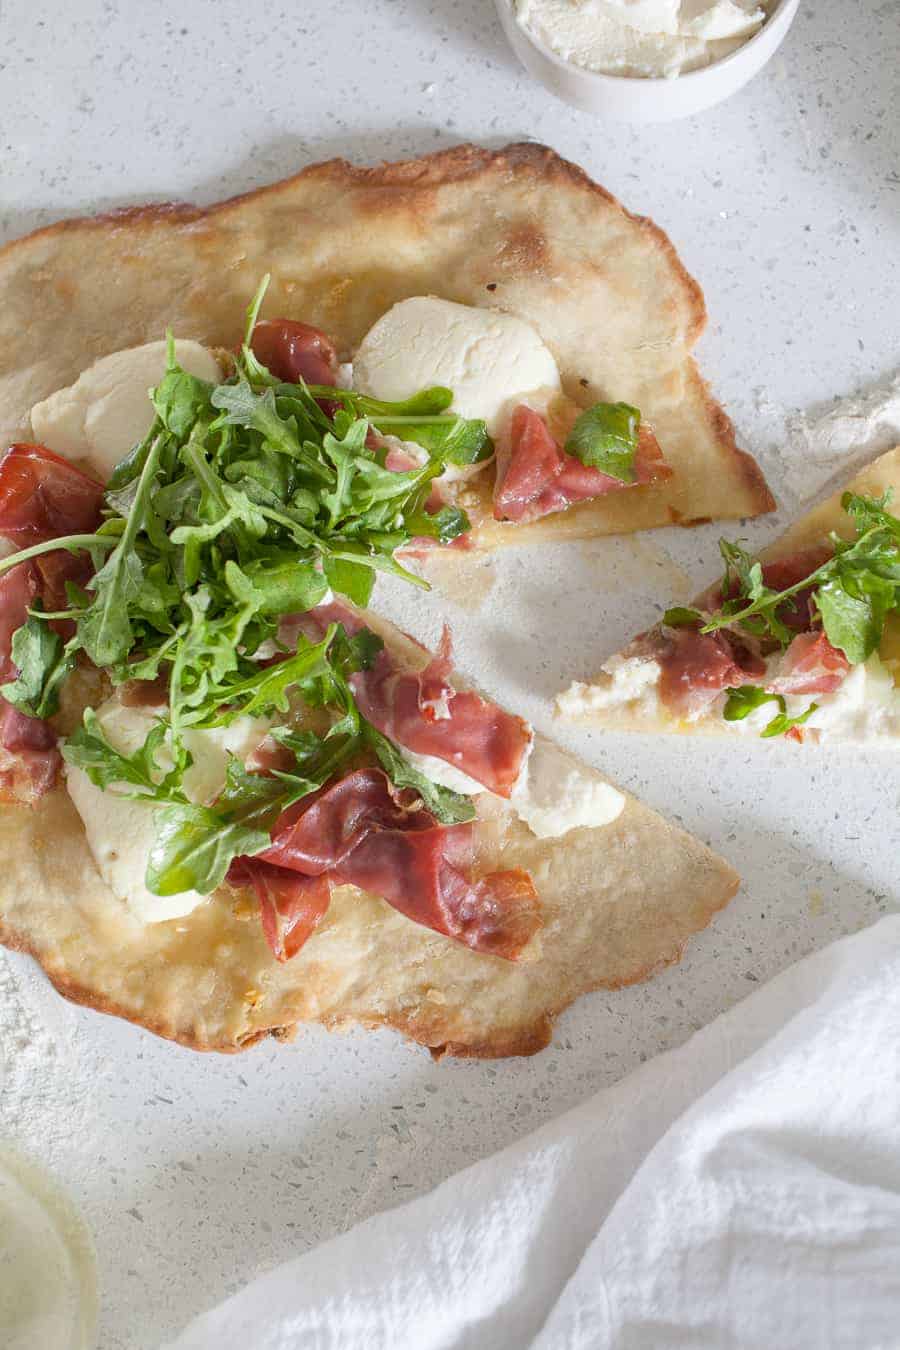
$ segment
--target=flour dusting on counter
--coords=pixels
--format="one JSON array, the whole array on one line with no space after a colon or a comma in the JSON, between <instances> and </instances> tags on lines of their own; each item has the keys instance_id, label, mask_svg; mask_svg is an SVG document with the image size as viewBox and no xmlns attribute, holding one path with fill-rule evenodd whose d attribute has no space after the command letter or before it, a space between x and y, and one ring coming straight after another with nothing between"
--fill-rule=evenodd
<instances>
[{"instance_id":1,"label":"flour dusting on counter","mask_svg":"<svg viewBox=\"0 0 900 1350\"><path fill-rule=\"evenodd\" d=\"M890 381L868 392L841 400L822 417L808 418L802 414L788 419L786 428L788 441L784 458L785 487L801 504L809 501L825 489L848 477L878 455L900 444L900 371Z\"/></svg>"}]
</instances>

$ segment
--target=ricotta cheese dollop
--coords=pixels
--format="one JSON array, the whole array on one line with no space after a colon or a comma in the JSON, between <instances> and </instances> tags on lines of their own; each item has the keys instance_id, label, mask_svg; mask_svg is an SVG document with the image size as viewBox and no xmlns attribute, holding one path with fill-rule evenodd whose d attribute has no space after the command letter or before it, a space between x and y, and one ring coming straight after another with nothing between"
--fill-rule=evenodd
<instances>
[{"instance_id":1,"label":"ricotta cheese dollop","mask_svg":"<svg viewBox=\"0 0 900 1350\"><path fill-rule=\"evenodd\" d=\"M592 770L577 761L549 741L532 741L527 758L509 799L509 806L538 838L557 838L579 827L598 828L610 824L621 814L625 804L624 796ZM404 749L403 753L416 769L434 782L465 795L484 794L488 789L458 769L437 757L418 755Z\"/></svg>"},{"instance_id":2,"label":"ricotta cheese dollop","mask_svg":"<svg viewBox=\"0 0 900 1350\"><path fill-rule=\"evenodd\" d=\"M632 77L669 78L711 64L734 50L759 31L767 16L767 5L750 0L513 0L519 26L563 59L591 71Z\"/></svg>"},{"instance_id":3,"label":"ricotta cheese dollop","mask_svg":"<svg viewBox=\"0 0 900 1350\"><path fill-rule=\"evenodd\" d=\"M829 693L814 693L785 696L786 713L791 717L801 716L813 702L818 706L802 726L804 736L812 740L861 742L875 740L895 739L900 736L900 690L895 686L893 675L876 653L867 660L852 667L836 690ZM747 718L732 722L723 722L723 726L742 734L759 735L777 711L774 704L766 704L751 712ZM725 698L721 695L714 706L719 716L724 708Z\"/></svg>"},{"instance_id":4,"label":"ricotta cheese dollop","mask_svg":"<svg viewBox=\"0 0 900 1350\"><path fill-rule=\"evenodd\" d=\"M146 923L164 922L190 913L206 898L193 890L166 897L153 894L146 886L147 861L158 832L158 815L165 806L124 797L113 788L104 790L94 785L83 770L69 764L65 770L68 792L84 824L88 846L104 881L139 921ZM228 726L206 730L186 730L183 739L194 760L182 779L185 793L194 803L210 805L224 788L229 752L244 763L263 740L271 725L268 720L240 717ZM122 754L130 755L142 746L157 714L153 708L125 706L115 696L95 710L101 729L111 744ZM156 758L162 772L172 765L163 746Z\"/></svg>"},{"instance_id":5,"label":"ricotta cheese dollop","mask_svg":"<svg viewBox=\"0 0 900 1350\"><path fill-rule=\"evenodd\" d=\"M895 683L893 671L874 653L866 662L853 666L835 691L783 696L788 717L800 717L814 702L817 708L802 725L803 735L812 741L842 741L857 742L900 737L900 690ZM633 713L642 719L653 720L666 711L661 707L658 690L661 668L659 662L638 657L613 657L602 667L600 679L592 683L576 683L557 697L557 708L561 716L575 720L613 709ZM739 720L727 721L723 715L728 693L721 693L709 707L684 720L717 722L723 734L758 737L779 710L773 702L767 702ZM780 656L769 659L766 673L758 678L760 687L779 675Z\"/></svg>"},{"instance_id":6,"label":"ricotta cheese dollop","mask_svg":"<svg viewBox=\"0 0 900 1350\"><path fill-rule=\"evenodd\" d=\"M166 370L167 342L161 340L117 352L102 358L82 372L74 384L60 390L34 406L31 412L32 430L37 441L64 457L86 461L105 482L119 461L146 436L153 422L154 412L147 391L159 383ZM212 353L197 341L180 339L175 342L176 359L185 371L207 381L218 382L222 374Z\"/></svg>"},{"instance_id":7,"label":"ricotta cheese dollop","mask_svg":"<svg viewBox=\"0 0 900 1350\"><path fill-rule=\"evenodd\" d=\"M452 410L463 417L484 419L490 435L496 437L517 402L527 395L542 389L560 390L560 375L554 358L532 325L513 315L422 295L398 302L369 329L353 359L353 381L356 391L387 401L401 401L430 386L445 386L454 392Z\"/></svg>"}]
</instances>

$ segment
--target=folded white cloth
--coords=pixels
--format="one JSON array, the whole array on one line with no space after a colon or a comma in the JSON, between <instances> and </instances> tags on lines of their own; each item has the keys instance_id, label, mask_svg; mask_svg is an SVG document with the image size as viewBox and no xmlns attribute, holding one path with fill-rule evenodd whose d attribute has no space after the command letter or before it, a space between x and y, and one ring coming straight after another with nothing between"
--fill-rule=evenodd
<instances>
[{"instance_id":1,"label":"folded white cloth","mask_svg":"<svg viewBox=\"0 0 900 1350\"><path fill-rule=\"evenodd\" d=\"M900 1346L900 914L800 962L689 1040L528 1138L463 1172L423 1198L375 1218L267 1274L189 1327L169 1350L632 1350L883 1350Z\"/></svg>"}]
</instances>

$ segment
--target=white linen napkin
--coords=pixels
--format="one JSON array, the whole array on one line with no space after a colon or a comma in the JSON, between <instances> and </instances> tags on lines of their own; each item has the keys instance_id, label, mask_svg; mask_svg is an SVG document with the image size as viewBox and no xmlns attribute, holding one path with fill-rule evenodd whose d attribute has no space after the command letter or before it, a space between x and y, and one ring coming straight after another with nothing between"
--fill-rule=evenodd
<instances>
[{"instance_id":1,"label":"white linen napkin","mask_svg":"<svg viewBox=\"0 0 900 1350\"><path fill-rule=\"evenodd\" d=\"M188 1327L168 1350L562 1350L883 1350L900 1346L900 915L894 915L790 968L691 1039L517 1144L471 1167L415 1202L370 1219L342 1236L270 1272Z\"/></svg>"}]
</instances>

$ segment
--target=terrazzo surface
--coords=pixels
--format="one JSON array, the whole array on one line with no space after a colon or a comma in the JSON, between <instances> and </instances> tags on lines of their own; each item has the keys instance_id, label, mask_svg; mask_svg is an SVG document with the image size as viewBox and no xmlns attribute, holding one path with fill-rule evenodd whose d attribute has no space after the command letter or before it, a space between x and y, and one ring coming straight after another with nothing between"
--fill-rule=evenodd
<instances>
[{"instance_id":1,"label":"terrazzo surface","mask_svg":"<svg viewBox=\"0 0 900 1350\"><path fill-rule=\"evenodd\" d=\"M745 878L739 897L690 947L683 963L643 987L585 998L560 1020L553 1047L530 1061L440 1065L386 1033L333 1036L312 1028L287 1047L269 1043L236 1058L197 1057L128 1026L63 1004L26 960L0 954L0 1138L43 1160L84 1212L99 1251L102 1350L148 1350L256 1272L436 1183L675 1044L797 957L895 907L900 773L894 755L849 749L797 753L793 746L670 742L562 731L550 721L550 698L656 615L660 601L681 600L716 570L716 527L502 556L455 600L382 590L380 603L426 640L435 638L443 612L453 624L459 664L483 685L725 855ZM471 138L493 145L535 137L582 164L632 209L650 215L667 230L705 290L711 318L699 355L745 446L761 459L784 509L744 532L754 542L772 539L798 502L797 440L790 423L883 380L899 365L900 139L892 96L900 55L898 0L805 3L784 46L765 72L728 103L686 123L640 129L596 122L554 100L517 68L488 1L357 0L321 7L162 0L151 7L93 0L0 5L0 228L6 239L64 215L150 199L215 200L336 154L363 161L409 156Z\"/></svg>"}]
</instances>

